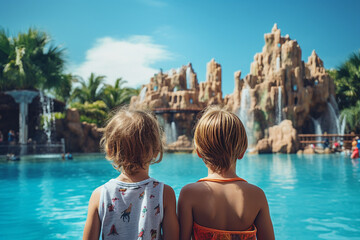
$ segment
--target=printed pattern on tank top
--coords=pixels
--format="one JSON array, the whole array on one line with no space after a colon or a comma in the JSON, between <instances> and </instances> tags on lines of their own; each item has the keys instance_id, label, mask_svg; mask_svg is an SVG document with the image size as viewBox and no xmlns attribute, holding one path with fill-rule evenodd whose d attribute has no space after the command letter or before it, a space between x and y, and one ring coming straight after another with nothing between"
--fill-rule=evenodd
<instances>
[{"instance_id":1,"label":"printed pattern on tank top","mask_svg":"<svg viewBox=\"0 0 360 240\"><path fill-rule=\"evenodd\" d=\"M113 179L103 185L101 193L99 209L99 214L101 222L102 239L122 239L155 240L160 239L160 227L163 216L163 192L164 184L150 177L149 179L135 183L126 183Z\"/></svg>"}]
</instances>

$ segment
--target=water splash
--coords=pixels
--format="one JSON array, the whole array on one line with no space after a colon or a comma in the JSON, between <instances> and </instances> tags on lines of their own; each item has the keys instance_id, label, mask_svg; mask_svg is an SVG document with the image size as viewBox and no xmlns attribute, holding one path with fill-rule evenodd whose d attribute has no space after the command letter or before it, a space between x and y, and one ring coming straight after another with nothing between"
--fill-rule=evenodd
<instances>
[{"instance_id":1,"label":"water splash","mask_svg":"<svg viewBox=\"0 0 360 240\"><path fill-rule=\"evenodd\" d=\"M140 103L144 101L147 89L147 87L143 87L141 91L140 92L139 97L140 95Z\"/></svg>"},{"instance_id":2,"label":"water splash","mask_svg":"<svg viewBox=\"0 0 360 240\"><path fill-rule=\"evenodd\" d=\"M340 132L340 127L339 118L334 109L331 103L327 102L327 104L330 116L329 117L331 118L327 119L330 121L329 126L330 126L329 133L339 134Z\"/></svg>"},{"instance_id":3,"label":"water splash","mask_svg":"<svg viewBox=\"0 0 360 240\"><path fill-rule=\"evenodd\" d=\"M276 118L276 124L279 125L281 123L282 119L282 89L280 85L278 88L278 93L277 106L276 113L277 111Z\"/></svg>"},{"instance_id":4,"label":"water splash","mask_svg":"<svg viewBox=\"0 0 360 240\"><path fill-rule=\"evenodd\" d=\"M249 146L253 146L255 143L254 137L252 129L253 128L254 118L253 113L249 112L251 105L251 101L250 90L249 86L247 86L242 90L241 95L241 97L239 113L238 115L240 119L243 123L247 134Z\"/></svg>"},{"instance_id":5,"label":"water splash","mask_svg":"<svg viewBox=\"0 0 360 240\"><path fill-rule=\"evenodd\" d=\"M164 130L166 138L167 145L168 144L175 142L177 139L177 135L176 124L173 120L171 123L165 123Z\"/></svg>"},{"instance_id":6,"label":"water splash","mask_svg":"<svg viewBox=\"0 0 360 240\"><path fill-rule=\"evenodd\" d=\"M43 124L43 128L45 133L47 137L47 143L51 144L51 136L53 128L55 125L55 118L52 117L52 113L54 109L54 103L53 99L46 97L45 97L44 93L40 91L40 99L42 110Z\"/></svg>"},{"instance_id":7,"label":"water splash","mask_svg":"<svg viewBox=\"0 0 360 240\"><path fill-rule=\"evenodd\" d=\"M315 134L320 135L322 134L321 123L320 125L321 119L319 118L317 119L311 118L313 122L315 130ZM321 142L321 137L316 137L316 141L318 142ZM319 145L321 143L318 143L318 144Z\"/></svg>"},{"instance_id":8,"label":"water splash","mask_svg":"<svg viewBox=\"0 0 360 240\"><path fill-rule=\"evenodd\" d=\"M340 129L340 134L343 135L345 134L346 120L346 115L344 115L341 120Z\"/></svg>"}]
</instances>

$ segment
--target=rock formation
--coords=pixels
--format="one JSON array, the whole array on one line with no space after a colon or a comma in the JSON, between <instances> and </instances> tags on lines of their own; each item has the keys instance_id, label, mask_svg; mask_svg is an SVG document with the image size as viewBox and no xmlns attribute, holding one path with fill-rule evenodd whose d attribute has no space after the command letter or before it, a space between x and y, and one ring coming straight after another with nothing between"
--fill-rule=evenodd
<instances>
[{"instance_id":1,"label":"rock formation","mask_svg":"<svg viewBox=\"0 0 360 240\"><path fill-rule=\"evenodd\" d=\"M177 141L172 143L168 145L167 144L166 151L169 152L192 152L193 150L193 145L191 140L185 135L182 135L178 137Z\"/></svg>"},{"instance_id":2,"label":"rock formation","mask_svg":"<svg viewBox=\"0 0 360 240\"><path fill-rule=\"evenodd\" d=\"M86 152L84 153L93 152L100 152L99 144L102 134L102 129L97 128L95 124L83 122L80 122L80 115L77 109L70 109L72 108L66 110L66 117L63 119L56 119L56 125L57 137L65 139L66 150L70 152Z\"/></svg>"},{"instance_id":3,"label":"rock formation","mask_svg":"<svg viewBox=\"0 0 360 240\"><path fill-rule=\"evenodd\" d=\"M185 135L187 138L192 139L192 131L196 118L197 113L210 104L221 104L223 100L221 86L221 66L213 59L207 64L206 82L198 83L197 76L192 67L191 63L176 70L171 70L167 73L160 72L150 79L150 83L143 86L139 96L135 96L131 98L130 108L141 109L152 109L156 114L160 123L164 129L166 136L166 142L169 144L176 141L180 135Z\"/></svg>"},{"instance_id":4,"label":"rock formation","mask_svg":"<svg viewBox=\"0 0 360 240\"><path fill-rule=\"evenodd\" d=\"M299 146L299 142L296 130L294 129L290 120L284 120L278 125L269 128L269 137L260 140L257 145L256 150L260 153L294 153L298 150Z\"/></svg>"},{"instance_id":5,"label":"rock formation","mask_svg":"<svg viewBox=\"0 0 360 240\"><path fill-rule=\"evenodd\" d=\"M235 88L233 93L225 97L224 102L228 108L237 113L247 129L250 145L255 146L257 142L261 139L269 137L270 127L279 124L282 120L286 119L290 120L298 133L315 133L315 125L314 120L319 120L323 132L335 133L337 127L335 126L337 105L334 101L335 89L333 81L326 72L322 61L314 51L313 51L306 64L301 60L302 54L300 47L296 40L291 40L289 36L282 37L280 31L275 23L271 33L265 34L265 45L261 53L257 53L254 57L254 61L251 65L249 74L242 79L240 71L235 73ZM262 145L267 145L263 142L258 143Z\"/></svg>"},{"instance_id":6,"label":"rock formation","mask_svg":"<svg viewBox=\"0 0 360 240\"><path fill-rule=\"evenodd\" d=\"M168 144L175 142L178 136L184 135L191 140L196 113L208 105L213 104L223 104L230 110L237 114L243 122L247 131L250 148L259 152L295 152L299 146L295 133L339 133L339 124L337 120L338 110L334 97L335 93L335 87L333 81L326 72L322 61L314 50L306 63L302 61L302 52L298 43L287 35L283 36L275 23L272 32L264 35L265 43L261 53L255 54L253 62L250 67L250 73L241 79L241 71L234 72L235 85L233 93L222 98L221 81L221 66L212 59L207 65L206 81L199 84L191 64L182 67L176 71L172 70L168 73L159 72L151 79L149 84L143 86L140 95L132 98L130 106L134 108L145 108L153 110L157 115L166 133ZM277 132L283 134L278 136Z\"/></svg>"}]
</instances>

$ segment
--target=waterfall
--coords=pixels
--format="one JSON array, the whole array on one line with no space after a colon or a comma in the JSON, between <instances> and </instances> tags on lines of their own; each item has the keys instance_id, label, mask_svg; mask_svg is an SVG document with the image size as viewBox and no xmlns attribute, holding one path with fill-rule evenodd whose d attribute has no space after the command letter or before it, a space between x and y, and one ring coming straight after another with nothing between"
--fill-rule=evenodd
<instances>
[{"instance_id":1,"label":"waterfall","mask_svg":"<svg viewBox=\"0 0 360 240\"><path fill-rule=\"evenodd\" d=\"M276 123L277 125L281 123L282 119L282 95L281 86L279 86L278 89L278 93L277 110Z\"/></svg>"},{"instance_id":2,"label":"waterfall","mask_svg":"<svg viewBox=\"0 0 360 240\"><path fill-rule=\"evenodd\" d=\"M44 93L40 91L40 100L42 109L43 127L45 133L47 137L47 143L51 143L51 140L52 126L55 126L55 118L52 117L52 113L54 108L54 104L53 100L49 98L44 96Z\"/></svg>"},{"instance_id":3,"label":"waterfall","mask_svg":"<svg viewBox=\"0 0 360 240\"><path fill-rule=\"evenodd\" d=\"M173 120L171 123L171 130L172 136L174 141L173 142L177 141L177 135L176 124Z\"/></svg>"},{"instance_id":4,"label":"waterfall","mask_svg":"<svg viewBox=\"0 0 360 240\"><path fill-rule=\"evenodd\" d=\"M247 86L242 90L241 95L240 108L239 113L239 117L243 124L245 128L247 134L249 146L255 144L252 128L253 126L253 114L249 112L251 105L251 101L250 90L249 86Z\"/></svg>"},{"instance_id":5,"label":"waterfall","mask_svg":"<svg viewBox=\"0 0 360 240\"><path fill-rule=\"evenodd\" d=\"M329 117L330 124L330 129L329 133L333 133L338 134L340 133L340 126L339 119L331 103L327 102L327 104L330 116Z\"/></svg>"},{"instance_id":6,"label":"waterfall","mask_svg":"<svg viewBox=\"0 0 360 240\"><path fill-rule=\"evenodd\" d=\"M167 144L169 144L175 142L177 139L177 135L176 124L173 120L171 123L165 123L164 130L166 136L166 140Z\"/></svg>"},{"instance_id":7,"label":"waterfall","mask_svg":"<svg viewBox=\"0 0 360 240\"><path fill-rule=\"evenodd\" d=\"M140 103L144 101L146 92L147 91L147 87L143 87L141 91L140 92L139 97L140 95Z\"/></svg>"},{"instance_id":8,"label":"waterfall","mask_svg":"<svg viewBox=\"0 0 360 240\"><path fill-rule=\"evenodd\" d=\"M340 135L344 135L345 134L346 120L346 115L343 115L342 120L341 118L340 131Z\"/></svg>"},{"instance_id":9,"label":"waterfall","mask_svg":"<svg viewBox=\"0 0 360 240\"><path fill-rule=\"evenodd\" d=\"M191 68L189 67L187 67L186 72L186 77L187 89L191 89L193 87L191 81Z\"/></svg>"},{"instance_id":10,"label":"waterfall","mask_svg":"<svg viewBox=\"0 0 360 240\"><path fill-rule=\"evenodd\" d=\"M320 118L318 119L311 118L313 122L315 129L315 134L320 135L322 134L322 131L320 123ZM321 137L316 137L316 141L318 142L322 141L321 140ZM317 143L319 144L321 143Z\"/></svg>"},{"instance_id":11,"label":"waterfall","mask_svg":"<svg viewBox=\"0 0 360 240\"><path fill-rule=\"evenodd\" d=\"M277 72L280 68L280 57L277 57L276 60L276 70Z\"/></svg>"}]
</instances>

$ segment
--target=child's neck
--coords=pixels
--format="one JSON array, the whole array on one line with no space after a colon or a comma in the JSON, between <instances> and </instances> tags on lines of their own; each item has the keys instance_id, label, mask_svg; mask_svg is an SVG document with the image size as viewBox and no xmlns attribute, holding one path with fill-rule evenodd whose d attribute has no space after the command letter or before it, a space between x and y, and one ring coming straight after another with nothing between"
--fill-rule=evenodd
<instances>
[{"instance_id":1,"label":"child's neck","mask_svg":"<svg viewBox=\"0 0 360 240\"><path fill-rule=\"evenodd\" d=\"M236 178L238 177L236 173L236 166L234 165L232 165L228 170L220 172L221 173L215 172L208 167L208 176L206 177L211 178L219 179L228 178Z\"/></svg>"},{"instance_id":2,"label":"child's neck","mask_svg":"<svg viewBox=\"0 0 360 240\"><path fill-rule=\"evenodd\" d=\"M140 169L134 174L129 174L124 171L117 177L117 180L124 182L139 182L148 179L149 177L148 173L149 169Z\"/></svg>"}]
</instances>

